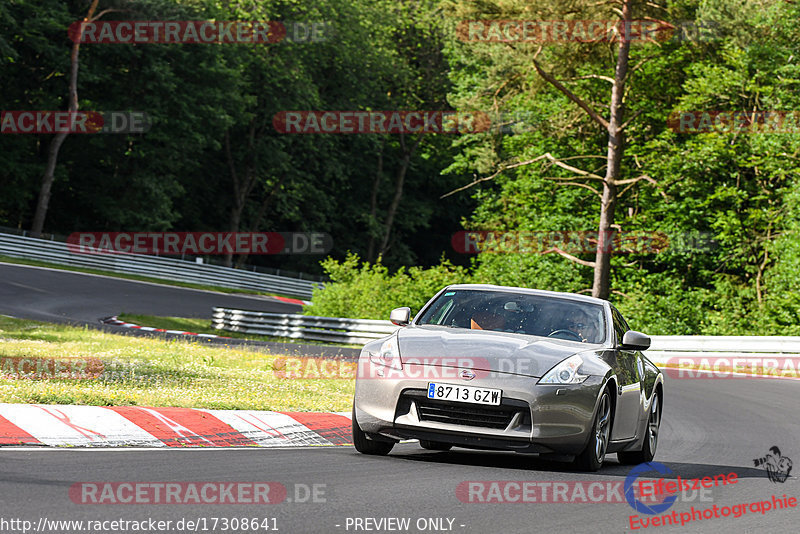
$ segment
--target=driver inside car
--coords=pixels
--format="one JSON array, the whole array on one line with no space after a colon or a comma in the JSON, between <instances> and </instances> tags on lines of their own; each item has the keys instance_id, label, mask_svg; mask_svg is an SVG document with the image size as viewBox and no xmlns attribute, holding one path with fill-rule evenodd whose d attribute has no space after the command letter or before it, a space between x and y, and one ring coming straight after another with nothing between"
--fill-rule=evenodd
<instances>
[{"instance_id":1,"label":"driver inside car","mask_svg":"<svg viewBox=\"0 0 800 534\"><path fill-rule=\"evenodd\" d=\"M593 343L597 341L599 330L596 320L592 320L586 313L578 310L572 310L569 314L565 322L566 327L565 329L576 334L580 339L584 343L588 342Z\"/></svg>"}]
</instances>

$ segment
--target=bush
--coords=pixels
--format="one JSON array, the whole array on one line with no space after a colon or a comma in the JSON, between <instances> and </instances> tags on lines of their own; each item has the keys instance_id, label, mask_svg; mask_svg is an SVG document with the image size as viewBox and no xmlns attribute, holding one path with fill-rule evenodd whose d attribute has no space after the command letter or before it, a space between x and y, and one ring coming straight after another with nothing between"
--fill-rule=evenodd
<instances>
[{"instance_id":1,"label":"bush","mask_svg":"<svg viewBox=\"0 0 800 534\"><path fill-rule=\"evenodd\" d=\"M391 310L403 306L411 307L412 315L417 313L428 300L440 289L450 284L469 282L470 276L467 270L442 259L439 265L426 269L420 267L402 268L393 274L389 274L388 269L380 263L380 259L375 263L361 262L357 254L348 254L343 262L329 258L320 263L331 281L321 289L315 289L312 296L313 305L304 307L303 313L307 315L367 319L387 319Z\"/></svg>"},{"instance_id":2,"label":"bush","mask_svg":"<svg viewBox=\"0 0 800 534\"><path fill-rule=\"evenodd\" d=\"M800 300L796 288L800 282L796 269L800 248L792 234L774 244L776 264L767 274L767 288L762 305L758 304L754 287L734 277L717 273L709 287L693 287L683 278L670 273L655 273L618 267L612 280L612 301L628 320L632 328L653 335L800 335ZM356 254L349 254L343 262L329 258L321 263L331 280L323 289L314 289L313 305L304 308L304 314L309 315L370 319L387 319L390 311L396 307L410 306L414 315L440 289L453 283L485 283L584 293L589 271L555 257L526 257L522 255L488 254L473 264L473 272L442 259L439 265L429 268L414 267L402 268L392 275L379 261L373 264L362 262Z\"/></svg>"}]
</instances>

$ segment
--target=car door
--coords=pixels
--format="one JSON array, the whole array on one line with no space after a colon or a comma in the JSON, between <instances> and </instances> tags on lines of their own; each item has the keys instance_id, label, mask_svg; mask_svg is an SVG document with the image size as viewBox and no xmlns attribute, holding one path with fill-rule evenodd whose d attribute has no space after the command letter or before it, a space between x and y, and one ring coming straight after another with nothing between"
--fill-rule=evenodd
<instances>
[{"instance_id":1,"label":"car door","mask_svg":"<svg viewBox=\"0 0 800 534\"><path fill-rule=\"evenodd\" d=\"M623 350L619 348L622 343L624 333L630 329L622 316L616 309L612 307L612 313L613 327L616 338L616 364L614 369L618 380L616 416L613 423L612 440L623 440L635 437L641 408L641 384L637 351Z\"/></svg>"}]
</instances>

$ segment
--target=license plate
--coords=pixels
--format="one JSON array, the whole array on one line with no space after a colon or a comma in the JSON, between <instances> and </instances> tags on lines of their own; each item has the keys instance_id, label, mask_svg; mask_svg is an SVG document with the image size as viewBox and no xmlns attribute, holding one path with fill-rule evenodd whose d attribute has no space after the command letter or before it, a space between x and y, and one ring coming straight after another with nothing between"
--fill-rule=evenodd
<instances>
[{"instance_id":1,"label":"license plate","mask_svg":"<svg viewBox=\"0 0 800 534\"><path fill-rule=\"evenodd\" d=\"M427 397L431 399L453 401L489 405L500 405L502 397L502 390L488 388L440 383L428 383Z\"/></svg>"}]
</instances>

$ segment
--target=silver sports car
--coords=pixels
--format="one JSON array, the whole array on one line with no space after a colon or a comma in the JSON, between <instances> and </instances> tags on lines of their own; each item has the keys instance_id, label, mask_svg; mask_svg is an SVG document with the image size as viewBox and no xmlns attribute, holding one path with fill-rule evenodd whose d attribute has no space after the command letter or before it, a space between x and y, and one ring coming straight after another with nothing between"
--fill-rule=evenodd
<instances>
[{"instance_id":1,"label":"silver sports car","mask_svg":"<svg viewBox=\"0 0 800 534\"><path fill-rule=\"evenodd\" d=\"M580 295L510 287L465 284L448 286L435 295L412 321L409 307L392 310L390 320L401 328L389 336L366 344L360 355L352 419L353 439L357 451L367 454L387 455L399 439L419 439L422 448L446 451L453 446L535 453L556 459L574 460L582 470L599 470L607 453L617 453L620 463L633 464L651 461L655 454L663 404L663 376L659 369L640 352L650 347L650 337L630 329L621 314L607 301Z\"/></svg>"}]
</instances>

